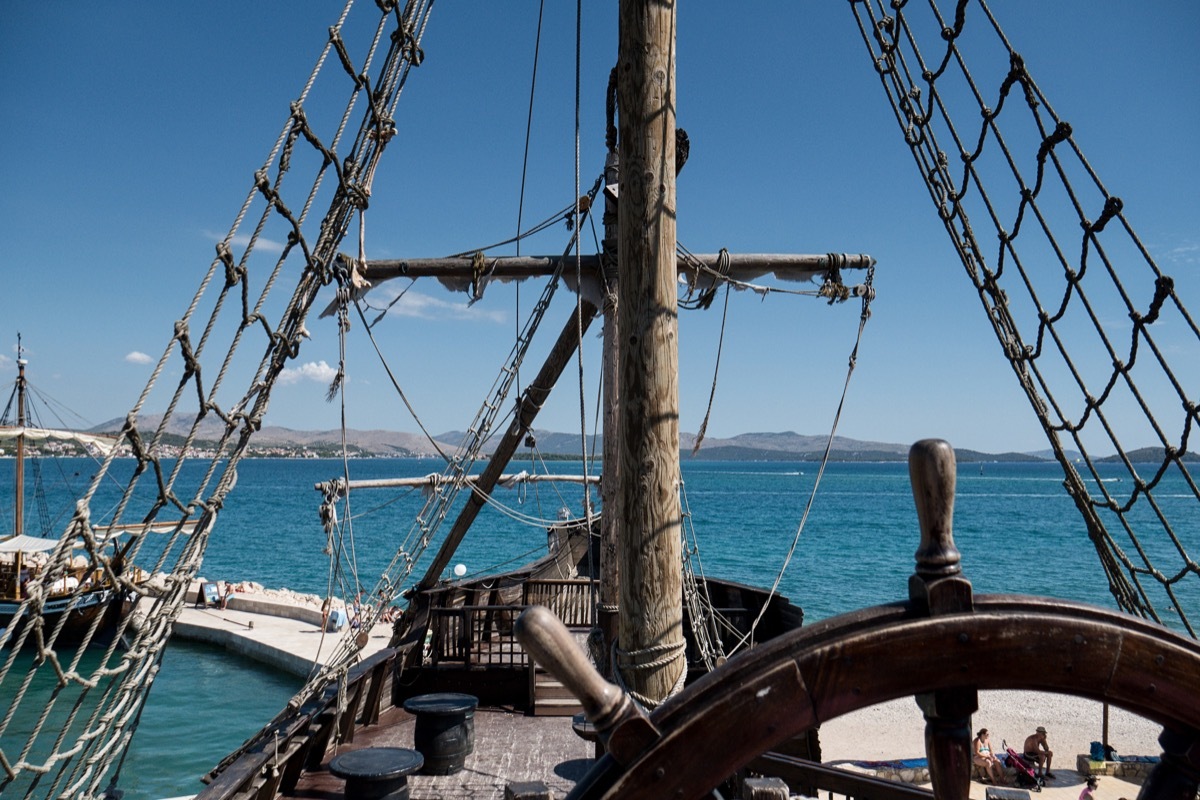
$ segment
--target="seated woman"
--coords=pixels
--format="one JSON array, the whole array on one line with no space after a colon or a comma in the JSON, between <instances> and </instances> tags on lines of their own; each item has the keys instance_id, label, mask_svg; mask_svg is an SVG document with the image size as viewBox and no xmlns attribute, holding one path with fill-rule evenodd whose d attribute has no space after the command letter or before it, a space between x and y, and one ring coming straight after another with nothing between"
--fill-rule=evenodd
<instances>
[{"instance_id":1,"label":"seated woman","mask_svg":"<svg viewBox=\"0 0 1200 800\"><path fill-rule=\"evenodd\" d=\"M990 734L986 728L981 728L973 742L973 763L981 768L984 774L983 782L987 782L989 778L992 783L999 785L1005 783L1005 773L1004 768L999 759L993 753L990 744Z\"/></svg>"}]
</instances>

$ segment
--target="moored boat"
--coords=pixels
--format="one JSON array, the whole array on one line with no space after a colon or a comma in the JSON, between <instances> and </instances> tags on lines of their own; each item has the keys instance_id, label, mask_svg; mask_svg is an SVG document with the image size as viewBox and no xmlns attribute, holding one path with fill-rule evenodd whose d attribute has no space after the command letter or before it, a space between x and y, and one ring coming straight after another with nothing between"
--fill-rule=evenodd
<instances>
[{"instance_id":1,"label":"moored boat","mask_svg":"<svg viewBox=\"0 0 1200 800\"><path fill-rule=\"evenodd\" d=\"M72 552L69 542L56 559L50 553L63 546L59 539L27 534L25 514L27 462L33 448L51 443L71 443L94 455L108 453L117 445L117 438L79 431L32 426L28 403L27 362L18 343L17 378L8 403L4 424L0 424L0 443L15 447L12 530L0 540L0 642L5 646L16 643L44 646L46 639L65 643L92 640L102 641L131 609L135 599L118 586L117 577L141 579L125 575L128 538L110 535L109 531L97 530L94 545L99 554L95 560ZM23 632L29 620L38 620L39 629L34 638ZM41 488L31 484L35 496ZM140 576L140 570L130 564L131 569ZM34 474L40 480L40 467Z\"/></svg>"}]
</instances>

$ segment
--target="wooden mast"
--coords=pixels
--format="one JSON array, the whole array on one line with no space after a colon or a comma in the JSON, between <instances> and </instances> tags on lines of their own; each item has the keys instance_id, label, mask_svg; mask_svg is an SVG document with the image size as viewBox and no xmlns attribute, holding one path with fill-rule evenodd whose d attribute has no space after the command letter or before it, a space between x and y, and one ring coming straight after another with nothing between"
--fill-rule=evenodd
<instances>
[{"instance_id":1,"label":"wooden mast","mask_svg":"<svg viewBox=\"0 0 1200 800\"><path fill-rule=\"evenodd\" d=\"M603 474L600 490L603 513L601 517L598 592L596 608L596 626L599 632L601 645L598 669L609 680L614 679L608 654L618 637L619 583L619 530L618 491L620 470L618 409L620 405L618 350L618 334L617 203L612 191L619 187L619 157L617 152L616 107L616 70L611 73L606 100L607 114L604 207L601 269L604 319L602 348Z\"/></svg>"},{"instance_id":2,"label":"wooden mast","mask_svg":"<svg viewBox=\"0 0 1200 800\"><path fill-rule=\"evenodd\" d=\"M657 0L621 0L617 91L618 97L620 181L618 209L620 428L619 465L622 477L617 505L621 542L618 664L625 685L636 695L656 703L666 698L684 672L679 482L678 385L675 190L675 5Z\"/></svg>"},{"instance_id":3,"label":"wooden mast","mask_svg":"<svg viewBox=\"0 0 1200 800\"><path fill-rule=\"evenodd\" d=\"M22 432L16 438L16 456L14 486L14 536L23 535L24 475L25 447L25 438ZM18 335L18 359L17 398L18 402L17 415L17 426L23 430L26 424L26 384L25 371L26 361L21 354L20 339Z\"/></svg>"}]
</instances>

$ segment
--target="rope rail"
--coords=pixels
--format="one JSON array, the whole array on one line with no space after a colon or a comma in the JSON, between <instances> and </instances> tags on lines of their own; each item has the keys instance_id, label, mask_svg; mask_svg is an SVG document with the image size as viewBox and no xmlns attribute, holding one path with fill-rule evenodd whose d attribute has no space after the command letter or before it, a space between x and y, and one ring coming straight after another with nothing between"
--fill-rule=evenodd
<instances>
[{"instance_id":1,"label":"rope rail","mask_svg":"<svg viewBox=\"0 0 1200 800\"><path fill-rule=\"evenodd\" d=\"M988 317L1002 352L1043 428L1119 607L1132 614L1180 626L1195 638L1198 630L1183 601L1200 594L1200 564L1185 543L1195 540L1200 489L1193 471L1197 458L1189 442L1200 420L1200 403L1185 387L1190 377L1186 365L1200 364L1200 327L1131 225L1123 201L1109 192L1084 156L1069 122L1059 117L1031 75L1029 63L1010 44L986 0L889 2L850 0L863 41L936 210ZM1183 496L1156 492L1168 474L1181 479ZM973 52L993 53L992 59L968 58L958 42L969 37ZM1151 447L1129 447L1123 441L1132 435ZM943 16L940 5L953 6L953 23ZM1074 342L1096 343L1083 352Z\"/></svg>"},{"instance_id":2,"label":"rope rail","mask_svg":"<svg viewBox=\"0 0 1200 800\"><path fill-rule=\"evenodd\" d=\"M92 533L92 500L114 466L115 448L98 469L51 557L51 566L34 583L16 615L21 622L0 633L0 698L0 792L40 796L94 797L116 786L124 757L174 623L184 604L225 498L236 482L237 466L266 412L272 387L299 350L306 331L303 323L318 291L335 280L334 259L354 217L368 206L376 165L395 131L394 111L411 69L422 62L421 45L433 0L366 3L352 17L353 2L347 2L333 26L262 167L255 172L245 198L120 433L137 463L106 523L112 526L153 524L167 507L179 521L163 537L137 537L126 556L165 576L160 593L141 597L136 615L124 616L109 644L89 650L105 615L98 615L77 643L60 636L63 624L47 627L42 612L47 577L62 574L77 542L88 555L90 569L108 569ZM12 736L12 723L39 673L56 686L27 736ZM201 432L215 423L222 433L203 470L183 472ZM368 37L358 54L340 37L344 26L361 17ZM287 242L275 258L263 258L267 231L285 230ZM138 417L151 396L166 409L156 425L146 426ZM289 297L273 291L280 276L287 270L300 276ZM317 79L332 53L336 66L319 85ZM126 578L117 603L136 590ZM18 663L21 650L37 656ZM327 177L336 185L322 192ZM313 213L319 200L328 208Z\"/></svg>"}]
</instances>

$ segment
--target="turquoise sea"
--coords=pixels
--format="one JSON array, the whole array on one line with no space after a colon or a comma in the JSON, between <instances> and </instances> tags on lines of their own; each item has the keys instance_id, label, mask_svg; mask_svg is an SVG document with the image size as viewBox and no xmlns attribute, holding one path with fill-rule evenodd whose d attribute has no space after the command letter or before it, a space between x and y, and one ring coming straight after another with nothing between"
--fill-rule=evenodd
<instances>
[{"instance_id":1,"label":"turquoise sea","mask_svg":"<svg viewBox=\"0 0 1200 800\"><path fill-rule=\"evenodd\" d=\"M978 592L1011 592L1046 595L1114 607L1107 583L1074 505L1062 488L1060 468L1054 463L979 463L959 465L954 531L966 573ZM199 791L198 777L267 721L298 687L298 680L201 646L175 641L169 648L118 783L128 800L179 796ZM839 463L829 465L780 591L803 608L808 621L903 598L919 535L905 463ZM249 581L323 595L329 570L314 484L343 474L340 460L243 460L236 487L219 518L201 573L211 579ZM686 498L706 574L769 587L790 547L817 474L815 463L688 461L682 466ZM423 498L416 490L379 490L355 494L352 512L357 569L363 586L372 587L406 533ZM542 528L520 524L494 508L486 508L453 563L465 564L469 575L490 573L543 553L546 539ZM560 508L582 509L579 486L540 487L499 491L497 498L519 514L554 520ZM438 461L411 459L351 460L352 478L422 475L436 470ZM1192 554L1200 553L1200 524L1189 489L1160 486L1159 501L1177 505L1174 518L1191 520L1191 527L1179 532L1183 546ZM0 508L11 509L12 459L0 460ZM1182 587L1180 600L1193 618L1200 617L1200 588L1193 582ZM79 458L60 476L79 485L90 475L91 462ZM578 462L549 462L550 471L579 474ZM21 726L19 718L4 737L6 752ZM1170 542L1150 545L1161 558L1170 556ZM1108 489L1120 493L1119 474L1114 470ZM115 483L103 491L109 503L117 490ZM61 485L46 504L55 509L55 494L70 491ZM511 471L531 467L515 462Z\"/></svg>"}]
</instances>

